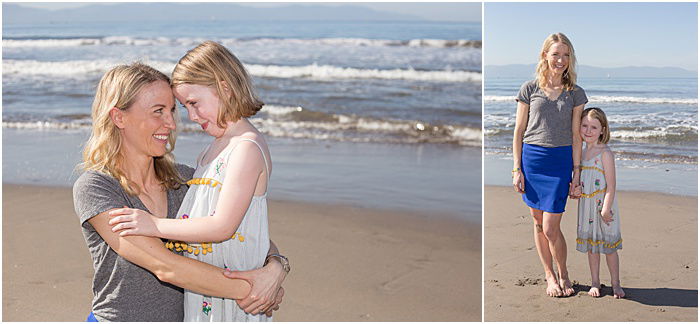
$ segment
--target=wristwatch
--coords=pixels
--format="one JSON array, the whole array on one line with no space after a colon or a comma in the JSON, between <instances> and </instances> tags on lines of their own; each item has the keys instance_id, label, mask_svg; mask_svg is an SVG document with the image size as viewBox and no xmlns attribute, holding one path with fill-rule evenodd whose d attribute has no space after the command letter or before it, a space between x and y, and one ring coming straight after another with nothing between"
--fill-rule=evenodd
<instances>
[{"instance_id":1,"label":"wristwatch","mask_svg":"<svg viewBox=\"0 0 700 324\"><path fill-rule=\"evenodd\" d=\"M283 269L287 274L291 269L288 259L284 256L279 254L271 254L266 257L266 258L263 266L267 265L272 257L274 257L278 259L283 267Z\"/></svg>"}]
</instances>

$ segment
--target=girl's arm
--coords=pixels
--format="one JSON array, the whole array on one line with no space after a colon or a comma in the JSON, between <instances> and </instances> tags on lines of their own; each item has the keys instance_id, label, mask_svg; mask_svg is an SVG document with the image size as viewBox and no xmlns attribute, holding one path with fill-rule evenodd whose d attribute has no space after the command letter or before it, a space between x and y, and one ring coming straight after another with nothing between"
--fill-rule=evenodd
<instances>
[{"instance_id":1,"label":"girl's arm","mask_svg":"<svg viewBox=\"0 0 700 324\"><path fill-rule=\"evenodd\" d=\"M231 238L240 224L249 206L256 189L258 181L264 175L265 163L256 144L246 141L241 141L232 151L228 161L226 176L221 187L221 192L213 216L207 217L184 219L166 219L154 217L146 212L138 209L119 209L109 213L114 218L109 222L111 225L118 224L111 229L116 232L120 231L121 236L135 235L153 236L187 242L219 242Z\"/></svg>"},{"instance_id":2,"label":"girl's arm","mask_svg":"<svg viewBox=\"0 0 700 324\"><path fill-rule=\"evenodd\" d=\"M105 242L118 254L127 260L153 273L160 280L205 295L234 299L242 299L248 295L252 287L245 280L229 279L223 275L224 269L178 255L166 249L162 241L154 237L138 236L123 237L112 231L108 223L109 219L108 210L88 220Z\"/></svg>"},{"instance_id":3,"label":"girl's arm","mask_svg":"<svg viewBox=\"0 0 700 324\"><path fill-rule=\"evenodd\" d=\"M613 153L609 150L605 150L602 154L602 161L604 172L605 180L607 185L606 190L604 197L603 205L601 213L604 221L607 223L611 222L613 220L612 209L616 191L616 174L614 157Z\"/></svg>"},{"instance_id":4,"label":"girl's arm","mask_svg":"<svg viewBox=\"0 0 700 324\"><path fill-rule=\"evenodd\" d=\"M516 191L520 193L524 193L525 184L524 183L524 178L521 169L522 151L523 137L527 126L529 111L529 105L518 100L517 106L516 117L513 140L513 170L512 168L513 185Z\"/></svg>"},{"instance_id":5,"label":"girl's arm","mask_svg":"<svg viewBox=\"0 0 700 324\"><path fill-rule=\"evenodd\" d=\"M580 129L581 117L585 104L583 104L573 108L572 117L572 134L573 138L572 145L573 173L572 181L570 185L570 195L572 195L574 191L580 184L580 168L582 149L582 139L580 135Z\"/></svg>"}]
</instances>

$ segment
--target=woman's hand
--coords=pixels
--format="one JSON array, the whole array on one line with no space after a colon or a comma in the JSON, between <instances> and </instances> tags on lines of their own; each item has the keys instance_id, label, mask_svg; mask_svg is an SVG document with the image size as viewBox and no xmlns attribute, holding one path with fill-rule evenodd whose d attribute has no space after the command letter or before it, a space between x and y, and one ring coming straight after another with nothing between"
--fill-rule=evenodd
<instances>
[{"instance_id":1,"label":"woman's hand","mask_svg":"<svg viewBox=\"0 0 700 324\"><path fill-rule=\"evenodd\" d=\"M159 232L156 225L158 218L153 216L147 212L139 209L127 208L120 209L116 209L109 212L110 219L109 224L113 226L112 229L113 232L119 232L120 236L134 235L151 236L159 236Z\"/></svg>"},{"instance_id":2,"label":"woman's hand","mask_svg":"<svg viewBox=\"0 0 700 324\"><path fill-rule=\"evenodd\" d=\"M521 193L525 193L525 182L524 177L521 170L518 169L517 171L513 171L512 173L513 181L513 186L516 192Z\"/></svg>"},{"instance_id":3,"label":"woman's hand","mask_svg":"<svg viewBox=\"0 0 700 324\"><path fill-rule=\"evenodd\" d=\"M266 313L271 315L271 311L278 307L284 293L281 287L281 285L287 274L279 262L274 259L262 268L249 271L225 271L224 275L229 278L234 279L242 279L248 281L252 286L250 294L245 298L237 301L238 305L247 313L252 314L261 314Z\"/></svg>"}]
</instances>

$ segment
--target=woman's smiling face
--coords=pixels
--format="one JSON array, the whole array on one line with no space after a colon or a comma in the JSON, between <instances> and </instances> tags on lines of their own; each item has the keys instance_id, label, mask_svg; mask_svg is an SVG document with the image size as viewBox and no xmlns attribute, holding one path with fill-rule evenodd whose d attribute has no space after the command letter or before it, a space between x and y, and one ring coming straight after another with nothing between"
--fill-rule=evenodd
<instances>
[{"instance_id":1,"label":"woman's smiling face","mask_svg":"<svg viewBox=\"0 0 700 324\"><path fill-rule=\"evenodd\" d=\"M555 42L549 47L548 51L544 53L548 66L549 70L556 74L562 74L569 68L570 60L570 50L568 46L562 42Z\"/></svg>"},{"instance_id":2,"label":"woman's smiling face","mask_svg":"<svg viewBox=\"0 0 700 324\"><path fill-rule=\"evenodd\" d=\"M169 84L163 81L156 81L143 87L139 92L133 104L127 109L122 112L123 123L122 132L122 148L131 154L139 153L154 157L163 156L167 151L167 146L172 132L176 129L175 115L175 102Z\"/></svg>"}]
</instances>

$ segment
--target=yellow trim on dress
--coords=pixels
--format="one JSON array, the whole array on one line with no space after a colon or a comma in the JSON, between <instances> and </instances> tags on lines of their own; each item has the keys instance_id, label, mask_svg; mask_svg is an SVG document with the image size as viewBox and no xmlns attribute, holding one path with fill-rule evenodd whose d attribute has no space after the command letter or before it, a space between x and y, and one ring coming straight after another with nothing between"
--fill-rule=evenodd
<instances>
[{"instance_id":1,"label":"yellow trim on dress","mask_svg":"<svg viewBox=\"0 0 700 324\"><path fill-rule=\"evenodd\" d=\"M194 178L186 182L189 185L209 185L214 188L218 186L219 186L219 190L221 190L222 183L214 179L210 178Z\"/></svg>"},{"instance_id":2,"label":"yellow trim on dress","mask_svg":"<svg viewBox=\"0 0 700 324\"><path fill-rule=\"evenodd\" d=\"M591 198L601 193L605 193L607 189L607 187L600 189L593 192L589 194L582 193L581 196L587 198Z\"/></svg>"},{"instance_id":3,"label":"yellow trim on dress","mask_svg":"<svg viewBox=\"0 0 700 324\"><path fill-rule=\"evenodd\" d=\"M205 254L213 252L212 246L212 242L192 243L187 243L180 241L174 241L170 240L165 243L165 247L171 250L178 252L186 252L192 254L197 255L201 252L204 256ZM236 238L242 243L246 240L240 232L236 232L231 238L232 239Z\"/></svg>"},{"instance_id":4,"label":"yellow trim on dress","mask_svg":"<svg viewBox=\"0 0 700 324\"><path fill-rule=\"evenodd\" d=\"M583 244L588 243L594 246L598 245L603 244L604 247L613 249L618 247L622 242L622 239L621 239L614 243L608 243L602 240L594 241L591 239L585 239L577 238L576 241L579 244Z\"/></svg>"}]
</instances>

